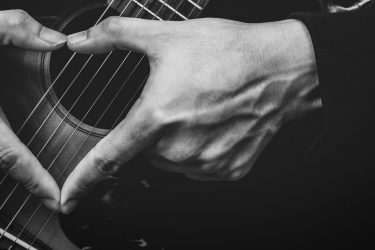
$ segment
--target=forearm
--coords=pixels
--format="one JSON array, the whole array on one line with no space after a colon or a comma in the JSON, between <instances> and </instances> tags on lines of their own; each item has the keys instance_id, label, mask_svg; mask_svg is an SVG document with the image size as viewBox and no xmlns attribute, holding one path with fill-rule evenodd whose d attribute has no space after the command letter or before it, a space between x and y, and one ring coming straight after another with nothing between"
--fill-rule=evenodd
<instances>
[{"instance_id":1,"label":"forearm","mask_svg":"<svg viewBox=\"0 0 375 250\"><path fill-rule=\"evenodd\" d=\"M297 20L284 20L286 21L258 24L246 24L247 32L243 33L248 35L243 40L249 50L245 53L249 58L247 66L248 68L248 77L247 81L252 82L256 79L264 79L259 82L264 88L258 99L266 99L274 105L281 109L283 121L291 120L317 109L321 108L321 98L317 91L319 84L314 51L310 36L308 31L303 23ZM258 34L256 39L254 42L254 34Z\"/></svg>"}]
</instances>

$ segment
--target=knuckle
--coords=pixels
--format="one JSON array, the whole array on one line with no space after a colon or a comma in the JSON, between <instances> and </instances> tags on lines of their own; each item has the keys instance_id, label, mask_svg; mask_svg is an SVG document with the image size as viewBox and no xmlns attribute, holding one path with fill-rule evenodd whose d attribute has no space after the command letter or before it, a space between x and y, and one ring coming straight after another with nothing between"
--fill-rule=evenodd
<instances>
[{"instance_id":1,"label":"knuckle","mask_svg":"<svg viewBox=\"0 0 375 250\"><path fill-rule=\"evenodd\" d=\"M208 163L211 162L215 161L221 158L226 152L225 148L224 148L219 145L220 146L212 146L202 152L200 158L203 161Z\"/></svg>"},{"instance_id":2,"label":"knuckle","mask_svg":"<svg viewBox=\"0 0 375 250\"><path fill-rule=\"evenodd\" d=\"M202 173L215 173L217 170L217 165L215 164L205 164L201 165L200 169Z\"/></svg>"},{"instance_id":3,"label":"knuckle","mask_svg":"<svg viewBox=\"0 0 375 250\"><path fill-rule=\"evenodd\" d=\"M247 175L250 170L251 169L247 169L241 168L240 169L232 170L228 170L222 171L217 174L219 178L223 180L224 181L233 182L238 181L242 179Z\"/></svg>"},{"instance_id":4,"label":"knuckle","mask_svg":"<svg viewBox=\"0 0 375 250\"><path fill-rule=\"evenodd\" d=\"M235 172L229 175L228 180L229 181L233 181L231 182L238 181L244 178L246 176L241 172L237 172L239 171Z\"/></svg>"},{"instance_id":5,"label":"knuckle","mask_svg":"<svg viewBox=\"0 0 375 250\"><path fill-rule=\"evenodd\" d=\"M17 167L21 154L20 150L15 147L10 147L6 148L0 149L0 168L5 171L8 172L14 172L17 168Z\"/></svg>"},{"instance_id":6,"label":"knuckle","mask_svg":"<svg viewBox=\"0 0 375 250\"><path fill-rule=\"evenodd\" d=\"M9 14L7 18L8 25L12 26L13 27L24 27L28 25L30 18L30 16L26 11L19 9L15 10L11 10L8 14Z\"/></svg>"},{"instance_id":7,"label":"knuckle","mask_svg":"<svg viewBox=\"0 0 375 250\"><path fill-rule=\"evenodd\" d=\"M190 149L175 145L169 145L167 149L162 150L159 154L162 157L171 162L176 163L187 163L192 161L197 158L194 152Z\"/></svg>"},{"instance_id":8,"label":"knuckle","mask_svg":"<svg viewBox=\"0 0 375 250\"><path fill-rule=\"evenodd\" d=\"M165 125L169 123L170 117L169 113L163 108L151 108L153 107L149 108L150 117L154 124L161 125Z\"/></svg>"},{"instance_id":9,"label":"knuckle","mask_svg":"<svg viewBox=\"0 0 375 250\"><path fill-rule=\"evenodd\" d=\"M0 150L0 168L7 173L12 176L18 176L23 175L22 181L22 185L30 192L35 194L40 192L41 186L40 188L40 183L37 182L33 176L29 176L22 173L23 169L22 166L26 166L30 163L30 159L21 148L14 147L5 148Z\"/></svg>"},{"instance_id":10,"label":"knuckle","mask_svg":"<svg viewBox=\"0 0 375 250\"><path fill-rule=\"evenodd\" d=\"M154 98L148 98L151 96L141 96L142 100L142 113L146 115L144 116L154 124L160 125L164 127L167 126L176 128L180 128L181 126L185 126L190 125L195 118L191 113L183 110L176 109L176 104L173 104L174 100L170 101L164 99L163 101L159 101ZM155 80L152 79L150 82Z\"/></svg>"},{"instance_id":11,"label":"knuckle","mask_svg":"<svg viewBox=\"0 0 375 250\"><path fill-rule=\"evenodd\" d=\"M230 173L228 176L228 180L231 181L237 181L241 180L245 178L251 169L252 168L247 169L245 168L242 168L235 170L231 172Z\"/></svg>"},{"instance_id":12,"label":"knuckle","mask_svg":"<svg viewBox=\"0 0 375 250\"><path fill-rule=\"evenodd\" d=\"M120 166L119 165L116 161L110 159L101 153L98 153L96 149L94 156L93 157L93 165L95 169L100 175L104 177L108 177L117 172Z\"/></svg>"},{"instance_id":13,"label":"knuckle","mask_svg":"<svg viewBox=\"0 0 375 250\"><path fill-rule=\"evenodd\" d=\"M185 161L188 157L182 153L172 149L171 149L167 151L169 152L164 152L160 154L161 156L170 162L177 163L181 163Z\"/></svg>"},{"instance_id":14,"label":"knuckle","mask_svg":"<svg viewBox=\"0 0 375 250\"><path fill-rule=\"evenodd\" d=\"M75 184L74 182L74 187L78 190L80 191L76 193L75 194L77 198L83 198L85 193L89 191L90 187L89 189L89 184L87 183L80 182L76 182Z\"/></svg>"},{"instance_id":15,"label":"knuckle","mask_svg":"<svg viewBox=\"0 0 375 250\"><path fill-rule=\"evenodd\" d=\"M121 19L121 17L111 16L112 17L107 17L101 24L101 29L105 32L107 32L113 35L117 35L117 34L121 33L124 28L124 25Z\"/></svg>"},{"instance_id":16,"label":"knuckle","mask_svg":"<svg viewBox=\"0 0 375 250\"><path fill-rule=\"evenodd\" d=\"M251 164L250 163L249 156L243 155L239 155L231 164L231 169L233 172L240 169L248 167L246 166Z\"/></svg>"},{"instance_id":17,"label":"knuckle","mask_svg":"<svg viewBox=\"0 0 375 250\"><path fill-rule=\"evenodd\" d=\"M169 161L175 163L187 164L196 163L200 162L199 155L199 149L180 138L172 136L173 137L163 139L159 142L158 147L158 154Z\"/></svg>"},{"instance_id":18,"label":"knuckle","mask_svg":"<svg viewBox=\"0 0 375 250\"><path fill-rule=\"evenodd\" d=\"M23 184L26 189L27 190L31 193L36 194L41 193L41 187L39 183L33 179L31 176L25 179Z\"/></svg>"}]
</instances>

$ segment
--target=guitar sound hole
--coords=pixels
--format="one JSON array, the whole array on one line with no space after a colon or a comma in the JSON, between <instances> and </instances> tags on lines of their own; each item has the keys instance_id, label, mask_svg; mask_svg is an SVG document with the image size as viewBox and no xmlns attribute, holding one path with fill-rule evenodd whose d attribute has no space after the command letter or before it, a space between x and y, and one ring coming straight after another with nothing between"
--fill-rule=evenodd
<instances>
[{"instance_id":1,"label":"guitar sound hole","mask_svg":"<svg viewBox=\"0 0 375 250\"><path fill-rule=\"evenodd\" d=\"M144 81L149 71L148 59L141 54L127 51L115 51L110 54L95 55L90 58L90 55L76 54L68 66L59 77L58 76L73 54L66 46L64 48L51 54L50 65L50 75L52 84L57 77L59 78L55 81L53 88L57 98L56 102L60 99L63 108L80 121L78 125L86 124L93 127L104 129L111 129L118 123L123 120L141 92L140 86ZM93 25L104 11L105 7L96 7L85 11L69 21L63 29L63 33L70 34L84 30ZM108 12L107 16L119 16L118 12L112 9ZM130 10L126 15L133 15L134 10ZM68 116L62 112L63 117Z\"/></svg>"}]
</instances>

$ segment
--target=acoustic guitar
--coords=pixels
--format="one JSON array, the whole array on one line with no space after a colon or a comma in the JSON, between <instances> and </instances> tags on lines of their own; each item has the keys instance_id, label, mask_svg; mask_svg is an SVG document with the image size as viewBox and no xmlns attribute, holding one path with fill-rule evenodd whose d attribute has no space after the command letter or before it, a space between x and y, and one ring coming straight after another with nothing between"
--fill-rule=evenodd
<instances>
[{"instance_id":1,"label":"acoustic guitar","mask_svg":"<svg viewBox=\"0 0 375 250\"><path fill-rule=\"evenodd\" d=\"M2 80L1 85L1 104L13 129L55 179L61 187L68 175L91 148L124 118L142 90L148 75L149 68L147 58L143 55L128 51L116 51L103 55L82 55L74 53L65 48L52 53L42 53L22 50L10 47L3 47L1 53ZM150 223L163 226L163 221L174 207L167 208L175 194L172 189L180 189L179 195L194 185L204 189L209 195L218 190L218 186L204 187L179 177L154 170L141 159L136 159L124 167L125 173L119 174L119 179L104 183L93 192L76 212L68 216L60 216L50 211L3 172L0 176L0 249L59 249L63 250L83 248L90 249L99 241L107 241L107 247L98 243L95 247L103 249L130 249L148 247L152 244L162 250L166 243L154 236L153 244L144 237L158 231L158 226L152 227ZM66 34L70 34L90 27L109 16L123 16L156 20L185 20L205 16L225 17L245 21L263 21L282 18L288 13L299 10L316 10L320 7L314 2L301 4L300 1L287 1L279 6L287 6L283 12L275 9L268 11L269 15L258 20L243 18L251 7L256 10L256 4L247 6L246 1L171 0L87 0L85 1L66 1L66 6L63 10L57 9L50 0L47 9L37 12L42 23ZM123 239L123 246L116 248L110 244L111 236L106 240L106 233ZM108 226L112 220L124 222L122 230L115 231ZM39 5L25 1L25 5L32 9ZM12 8L21 7L11 2L5 7ZM65 4L58 2L58 9ZM121 219L116 219L116 214L120 214ZM102 235L102 239L96 239L97 235ZM54 15L48 14L53 9Z\"/></svg>"}]
</instances>

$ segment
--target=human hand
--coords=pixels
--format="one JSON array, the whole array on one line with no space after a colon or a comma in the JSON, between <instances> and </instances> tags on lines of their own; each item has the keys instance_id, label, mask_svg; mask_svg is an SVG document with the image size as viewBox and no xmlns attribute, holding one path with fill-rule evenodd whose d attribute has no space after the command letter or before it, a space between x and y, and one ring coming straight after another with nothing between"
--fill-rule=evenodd
<instances>
[{"instance_id":1,"label":"human hand","mask_svg":"<svg viewBox=\"0 0 375 250\"><path fill-rule=\"evenodd\" d=\"M9 45L9 44L26 49L41 51L51 51L62 47L66 42L66 36L58 32L43 26L35 20L28 14L22 10L7 10L3 11L0 11L0 45Z\"/></svg>"},{"instance_id":2,"label":"human hand","mask_svg":"<svg viewBox=\"0 0 375 250\"><path fill-rule=\"evenodd\" d=\"M55 181L28 149L17 137L12 130L4 114L0 107L0 169L4 171L24 186L30 192L41 199L44 204L50 209L55 210L59 210L60 191ZM48 51L57 49L63 46L66 41L66 36L43 26L22 10L8 10L6 11L0 11L0 45L14 45L26 49L42 51Z\"/></svg>"},{"instance_id":3,"label":"human hand","mask_svg":"<svg viewBox=\"0 0 375 250\"><path fill-rule=\"evenodd\" d=\"M317 87L318 83L314 54L309 36L303 24L294 20L261 24L249 24L217 19L202 19L180 22L163 22L113 17L88 30L68 37L68 47L79 53L102 53L115 49L129 49L145 53L150 59L151 72L142 94L123 121L91 150L68 177L61 191L61 208L63 213L69 213L83 196L98 182L107 178L138 153L144 151L155 166L165 170L180 173L197 180L237 180L245 176L250 170L260 154L285 121L289 120L321 106L320 98L310 98L311 92Z\"/></svg>"}]
</instances>

